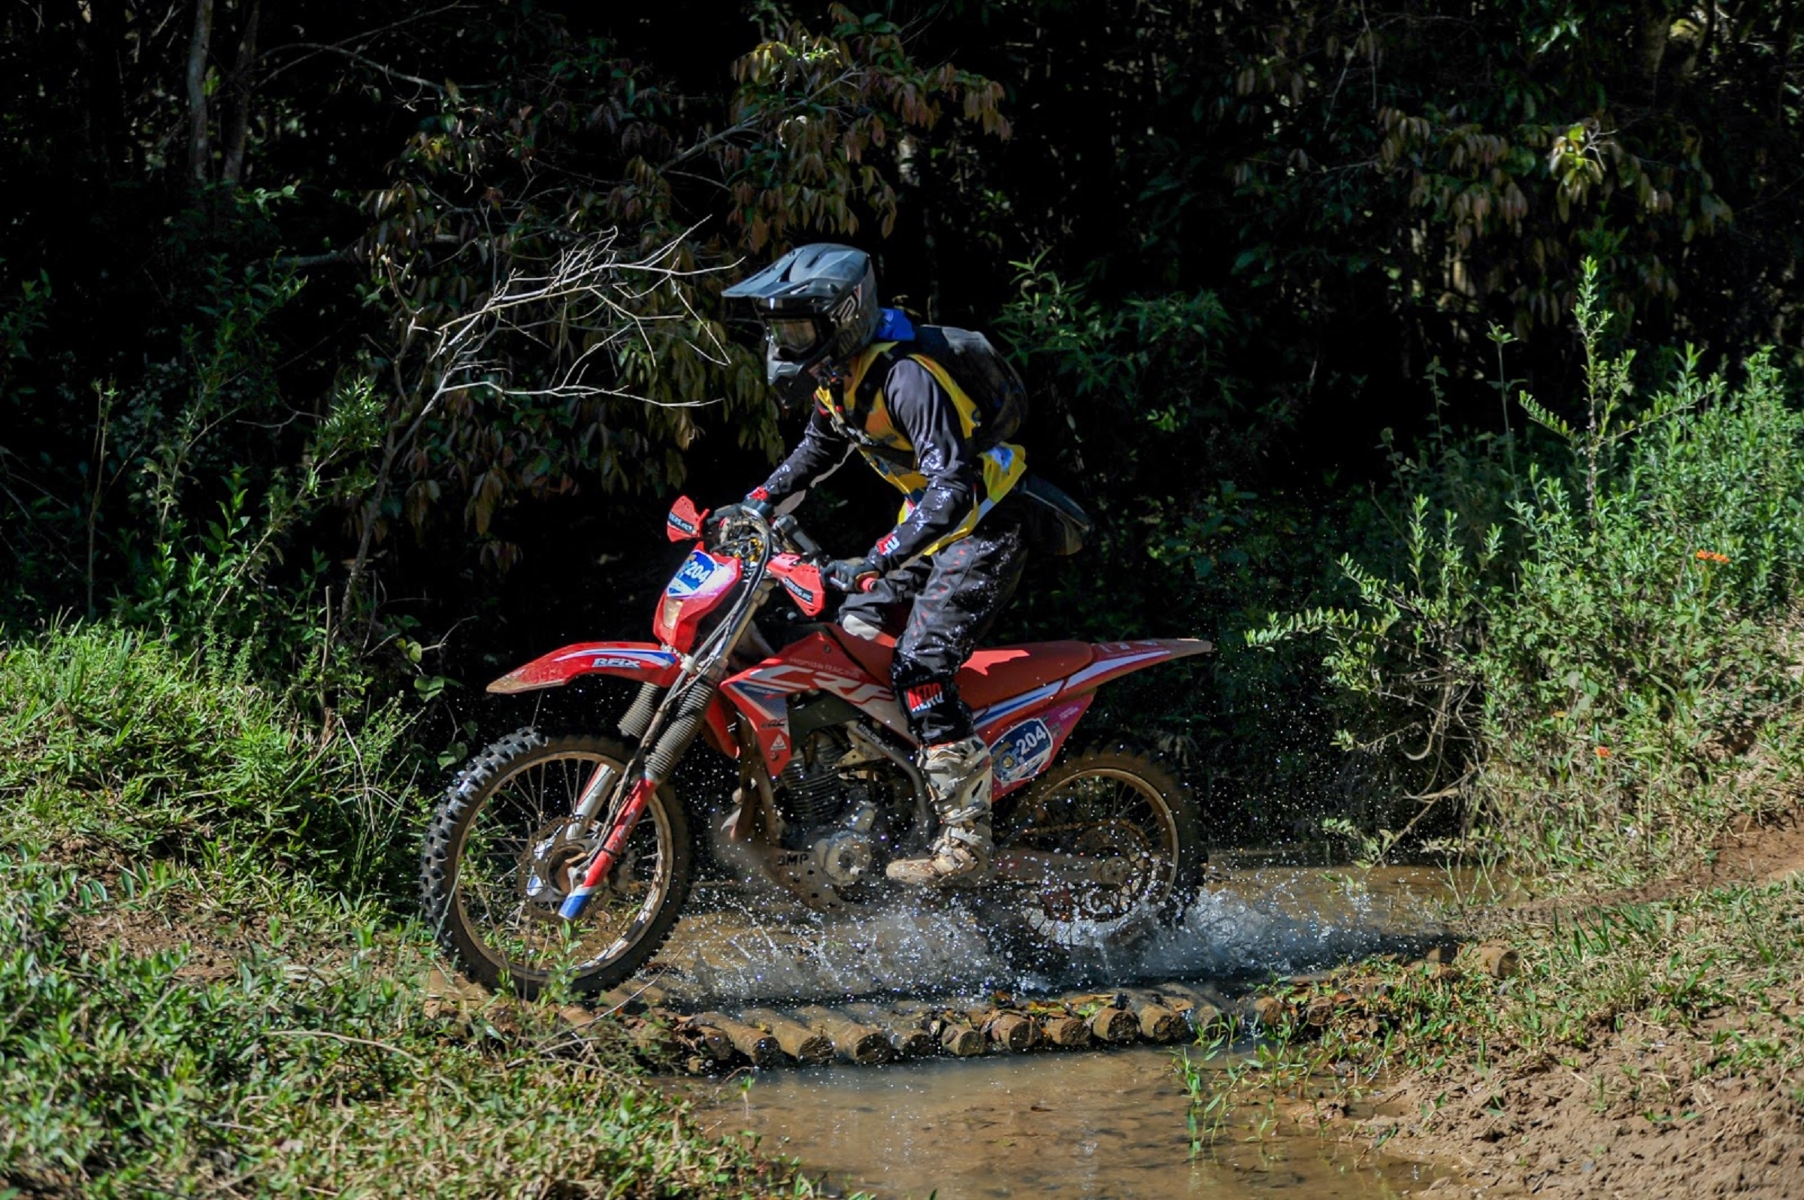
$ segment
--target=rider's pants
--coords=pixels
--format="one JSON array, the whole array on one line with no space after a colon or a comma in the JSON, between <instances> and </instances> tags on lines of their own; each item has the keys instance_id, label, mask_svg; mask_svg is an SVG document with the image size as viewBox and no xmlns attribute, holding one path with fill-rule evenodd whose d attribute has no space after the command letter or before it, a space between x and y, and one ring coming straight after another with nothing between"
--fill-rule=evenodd
<instances>
[{"instance_id":1,"label":"rider's pants","mask_svg":"<svg viewBox=\"0 0 1804 1200\"><path fill-rule=\"evenodd\" d=\"M889 572L868 592L846 598L839 615L898 636L891 681L916 739L925 746L964 739L974 732L971 712L957 693L953 677L989 629L1021 579L1027 548L1021 501L1011 496L985 515L973 532L929 557L916 558Z\"/></svg>"}]
</instances>

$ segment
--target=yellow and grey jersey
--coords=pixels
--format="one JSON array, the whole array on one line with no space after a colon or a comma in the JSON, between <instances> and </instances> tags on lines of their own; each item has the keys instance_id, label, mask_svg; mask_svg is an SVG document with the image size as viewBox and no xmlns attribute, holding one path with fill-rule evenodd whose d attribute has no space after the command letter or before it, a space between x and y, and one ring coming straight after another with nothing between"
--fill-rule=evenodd
<instances>
[{"instance_id":1,"label":"yellow and grey jersey","mask_svg":"<svg viewBox=\"0 0 1804 1200\"><path fill-rule=\"evenodd\" d=\"M843 381L815 393L815 411L802 441L760 490L774 503L800 490L838 465L856 447L869 465L905 495L896 527L877 543L869 557L883 570L921 554L931 555L969 533L986 512L1003 499L1026 472L1025 451L1006 441L979 452L973 436L982 424L982 410L941 365L924 355L889 356L896 343L878 343L854 358ZM881 378L867 378L873 370L883 371Z\"/></svg>"}]
</instances>

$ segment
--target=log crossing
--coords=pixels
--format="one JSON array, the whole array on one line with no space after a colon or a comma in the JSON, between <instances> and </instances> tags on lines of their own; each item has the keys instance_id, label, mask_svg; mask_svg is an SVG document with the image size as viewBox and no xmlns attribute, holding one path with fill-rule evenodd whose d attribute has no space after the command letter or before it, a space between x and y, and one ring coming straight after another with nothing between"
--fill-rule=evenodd
<instances>
[{"instance_id":1,"label":"log crossing","mask_svg":"<svg viewBox=\"0 0 1804 1200\"><path fill-rule=\"evenodd\" d=\"M1329 977L1293 974L1262 992L1245 992L1232 998L1204 984L1179 980L1057 995L871 999L841 1003L778 1003L691 1011L654 982L635 982L593 998L586 1005L566 1004L545 1008L571 1041L617 1035L623 1028L631 1053L655 1070L708 1074L834 1062L869 1066L907 1059L1058 1052L1140 1044L1214 1043L1286 1028L1312 1032L1328 1026L1340 1008L1389 989L1380 979L1338 979L1338 991L1310 994L1309 985ZM1503 981L1520 970L1515 950L1499 944L1466 946L1451 942L1412 966L1437 978L1469 971ZM435 968L427 978L427 1015L472 1020L495 1005L517 1004Z\"/></svg>"},{"instance_id":2,"label":"log crossing","mask_svg":"<svg viewBox=\"0 0 1804 1200\"><path fill-rule=\"evenodd\" d=\"M1246 1026L1257 1018L1251 999L1233 1003L1207 987L1177 981L1108 991L1085 991L1056 996L967 999L872 1001L723 1008L696 1013L679 1012L660 988L634 984L597 997L589 1009L574 1008L565 1018L575 1032L605 1013L624 1021L637 1056L657 1069L713 1074L750 1067L809 1066L833 1061L868 1066L904 1059L1059 1052L1137 1044L1173 1044Z\"/></svg>"}]
</instances>

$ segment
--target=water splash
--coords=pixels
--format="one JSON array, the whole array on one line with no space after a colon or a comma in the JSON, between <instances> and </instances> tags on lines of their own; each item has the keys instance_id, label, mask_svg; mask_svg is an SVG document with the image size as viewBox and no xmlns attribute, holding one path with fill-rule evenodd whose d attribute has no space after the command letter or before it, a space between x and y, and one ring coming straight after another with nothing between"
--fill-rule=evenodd
<instances>
[{"instance_id":1,"label":"water splash","mask_svg":"<svg viewBox=\"0 0 1804 1200\"><path fill-rule=\"evenodd\" d=\"M660 983L675 1002L696 1008L816 999L1002 991L1024 993L1172 978L1218 981L1315 970L1385 950L1413 946L1445 932L1433 910L1445 891L1432 873L1403 870L1355 872L1268 868L1223 874L1198 893L1178 926L1151 932L1126 946L1071 952L1038 960L1005 949L976 906L938 898L824 914L812 913L770 890L754 886L700 889L657 965Z\"/></svg>"}]
</instances>

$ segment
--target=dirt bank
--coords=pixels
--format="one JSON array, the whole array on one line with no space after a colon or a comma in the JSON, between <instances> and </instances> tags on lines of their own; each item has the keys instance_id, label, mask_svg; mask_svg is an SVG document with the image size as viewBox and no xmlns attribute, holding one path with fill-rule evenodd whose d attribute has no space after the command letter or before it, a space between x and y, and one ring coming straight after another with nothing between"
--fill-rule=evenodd
<instances>
[{"instance_id":1,"label":"dirt bank","mask_svg":"<svg viewBox=\"0 0 1804 1200\"><path fill-rule=\"evenodd\" d=\"M1794 815L1776 823L1744 826L1722 839L1712 861L1679 878L1579 902L1537 903L1490 911L1477 923L1489 936L1508 935L1524 957L1523 978L1443 986L1440 996L1467 1028L1437 1056L1420 1052L1375 1095L1379 1115L1358 1119L1331 1116L1325 1131L1353 1143L1458 1168L1426 1190L1449 1196L1557 1195L1655 1200L1726 1196L1794 1200L1804 1194L1804 989L1798 968L1804 946L1804 827ZM1419 1051L1434 1050L1427 1023L1418 1015L1394 1025L1421 1038Z\"/></svg>"}]
</instances>

